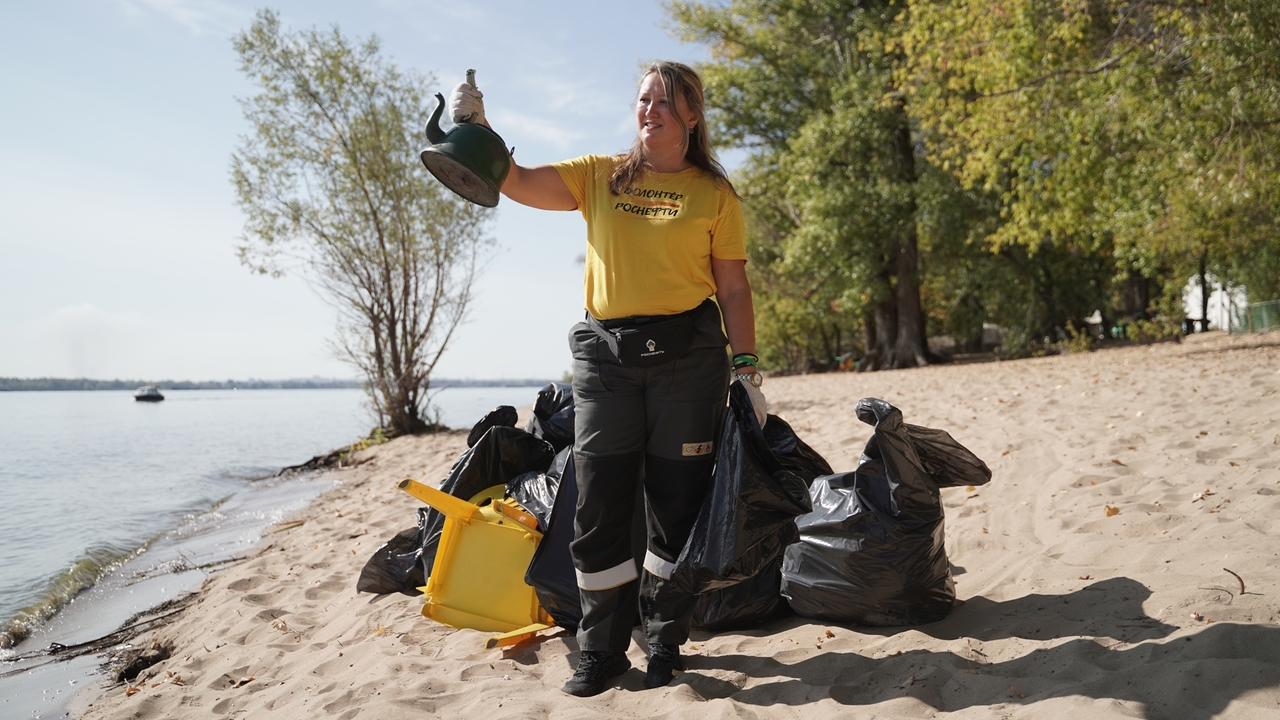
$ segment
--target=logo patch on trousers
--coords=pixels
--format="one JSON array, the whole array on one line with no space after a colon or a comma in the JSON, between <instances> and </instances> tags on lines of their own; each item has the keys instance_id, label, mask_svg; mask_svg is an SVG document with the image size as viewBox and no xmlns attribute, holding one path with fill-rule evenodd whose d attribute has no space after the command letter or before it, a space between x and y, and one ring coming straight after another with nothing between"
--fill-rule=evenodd
<instances>
[{"instance_id":1,"label":"logo patch on trousers","mask_svg":"<svg viewBox=\"0 0 1280 720\"><path fill-rule=\"evenodd\" d=\"M682 446L682 455L686 457L707 455L713 452L714 443L709 441L708 442L690 443L684 443Z\"/></svg>"}]
</instances>

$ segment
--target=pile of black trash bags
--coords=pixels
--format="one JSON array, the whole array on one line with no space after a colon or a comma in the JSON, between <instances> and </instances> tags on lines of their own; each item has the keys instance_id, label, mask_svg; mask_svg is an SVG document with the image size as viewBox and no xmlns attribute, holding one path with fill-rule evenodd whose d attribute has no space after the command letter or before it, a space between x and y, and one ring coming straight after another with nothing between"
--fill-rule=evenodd
<instances>
[{"instance_id":1,"label":"pile of black trash bags","mask_svg":"<svg viewBox=\"0 0 1280 720\"><path fill-rule=\"evenodd\" d=\"M693 627L708 631L746 629L788 614L854 625L905 626L938 621L947 615L956 596L944 545L944 515L939 488L984 485L992 476L986 465L944 431L903 423L901 411L881 399L865 398L856 405L856 417L875 429L855 470L838 474L780 418L771 414L761 429L744 390L733 384L711 486L671 580L699 597ZM504 482L507 494L536 517L543 536L524 577L557 624L573 631L581 620L576 580L569 552L577 494L572 455L574 413L571 386L553 382L540 391L527 427L518 430L516 409L503 405L485 416L470 432L467 451L460 455L439 489L466 499ZM433 563L445 518L426 506L418 511L418 526L399 533L376 552L361 573L356 589L366 592L419 594ZM639 566L645 549L643 517L638 504L633 543Z\"/></svg>"}]
</instances>

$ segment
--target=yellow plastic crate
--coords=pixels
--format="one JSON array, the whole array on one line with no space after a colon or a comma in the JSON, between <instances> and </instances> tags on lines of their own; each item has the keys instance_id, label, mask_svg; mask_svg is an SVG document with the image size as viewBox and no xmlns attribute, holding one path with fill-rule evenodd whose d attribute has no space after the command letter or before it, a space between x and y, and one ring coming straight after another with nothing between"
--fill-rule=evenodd
<instances>
[{"instance_id":1,"label":"yellow plastic crate","mask_svg":"<svg viewBox=\"0 0 1280 720\"><path fill-rule=\"evenodd\" d=\"M525 573L541 536L535 519L514 502L503 499L503 485L495 486L466 501L407 478L399 484L400 488L442 513L446 519L431 573L426 586L421 589L427 598L421 612L424 616L453 627L500 633L485 644L489 648L512 644L554 624L549 615L541 608L533 588L524 582Z\"/></svg>"}]
</instances>

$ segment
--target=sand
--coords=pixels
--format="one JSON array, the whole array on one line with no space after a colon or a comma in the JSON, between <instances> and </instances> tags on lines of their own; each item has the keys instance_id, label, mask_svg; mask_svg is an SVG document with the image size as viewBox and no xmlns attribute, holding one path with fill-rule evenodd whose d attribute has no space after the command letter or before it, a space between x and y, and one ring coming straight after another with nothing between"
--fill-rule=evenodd
<instances>
[{"instance_id":1,"label":"sand","mask_svg":"<svg viewBox=\"0 0 1280 720\"><path fill-rule=\"evenodd\" d=\"M629 655L635 668L601 696L578 700L559 691L578 656L573 636L557 631L515 649L484 650L482 633L439 625L420 616L421 598L356 594L355 579L374 548L413 523L417 502L395 487L406 476L437 485L465 445L465 432L400 439L364 452L361 466L337 472L342 483L297 517L303 525L268 536L254 557L211 577L181 617L144 640L173 644L173 654L129 686L103 684L77 697L75 710L87 718L270 717L299 718L750 718L1143 718L1280 718L1280 337L1205 334L1174 343L1103 350L1087 354L864 374L834 374L769 379L764 388L774 410L839 471L852 470L871 429L852 417L857 399L875 395L899 406L908 422L946 429L990 464L995 477L987 487L945 489L947 548L962 602L944 621L915 628L870 629L788 618L745 632L695 635L683 649L690 669L665 689L641 690L644 651L633 642Z\"/></svg>"}]
</instances>

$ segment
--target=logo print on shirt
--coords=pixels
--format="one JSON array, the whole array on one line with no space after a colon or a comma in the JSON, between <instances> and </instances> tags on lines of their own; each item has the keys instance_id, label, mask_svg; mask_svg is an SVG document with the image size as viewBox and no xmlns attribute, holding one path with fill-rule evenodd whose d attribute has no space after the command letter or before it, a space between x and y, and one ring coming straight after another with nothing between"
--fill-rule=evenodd
<instances>
[{"instance_id":1,"label":"logo print on shirt","mask_svg":"<svg viewBox=\"0 0 1280 720\"><path fill-rule=\"evenodd\" d=\"M614 210L630 214L658 219L669 219L677 217L683 207L684 194L661 190L638 188L629 188L623 192L635 201L620 201L615 203Z\"/></svg>"},{"instance_id":2,"label":"logo print on shirt","mask_svg":"<svg viewBox=\"0 0 1280 720\"><path fill-rule=\"evenodd\" d=\"M684 443L682 446L682 456L689 457L699 456L711 454L714 448L714 443L709 441L708 442L690 443Z\"/></svg>"}]
</instances>

